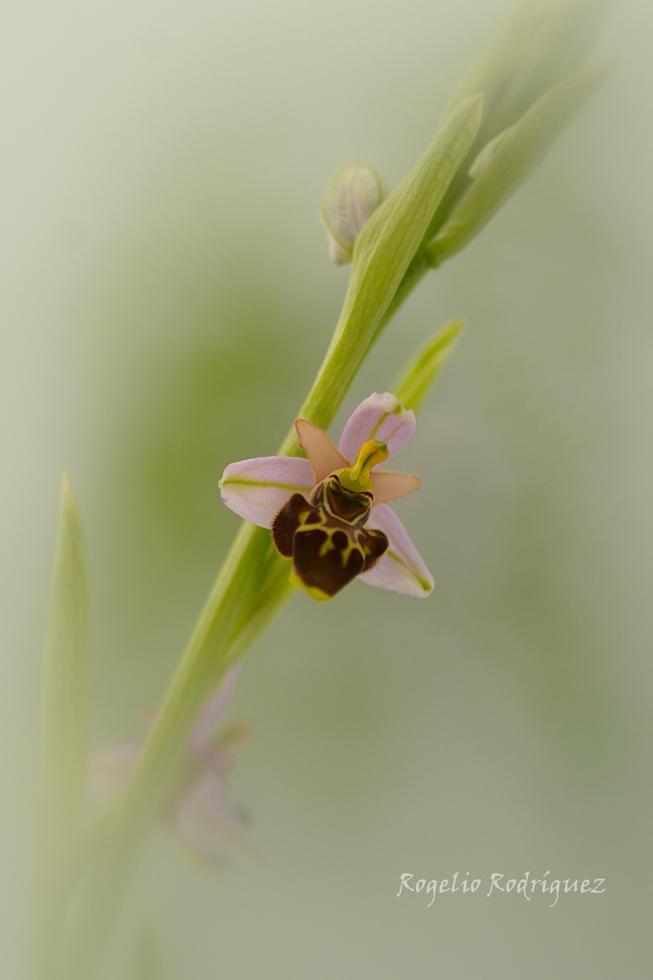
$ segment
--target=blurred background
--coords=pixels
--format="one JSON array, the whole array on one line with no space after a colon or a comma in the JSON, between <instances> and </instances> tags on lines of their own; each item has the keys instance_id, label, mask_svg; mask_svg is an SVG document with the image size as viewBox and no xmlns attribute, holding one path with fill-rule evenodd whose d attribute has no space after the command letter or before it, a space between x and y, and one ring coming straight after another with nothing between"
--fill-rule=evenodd
<instances>
[{"instance_id":1,"label":"blurred background","mask_svg":"<svg viewBox=\"0 0 653 980\"><path fill-rule=\"evenodd\" d=\"M162 980L444 977L578 977L639 980L650 976L651 524L651 245L650 8L636 1L621 4L605 25L600 48L619 59L613 79L564 135L539 171L467 250L424 282L376 347L337 421L372 390L384 390L417 344L443 320L462 312L469 324L399 462L423 476L425 491L398 508L436 576L436 593L423 603L354 585L325 607L298 595L247 655L231 717L254 725L232 778L233 797L246 809L261 857L214 873L192 863L169 836L156 833L143 859L104 976L125 978L143 929L157 938ZM1 848L3 977L25 976L41 650L61 472L70 469L86 526L92 589L92 707L95 742L138 734L144 707L157 705L239 522L218 501L216 481L227 461L274 451L313 376L339 311L348 273L330 267L317 209L327 180L342 162L356 158L374 166L392 187L428 143L453 88L512 4L503 0L333 0L327 5L300 1L101 3L6 3L4 13L2 71L2 341L0 404L3 449L1 710L4 765ZM513 896L443 896L428 910L422 896L395 897L401 872L442 879L456 872L608 878L606 896L563 896L555 909Z\"/></svg>"}]
</instances>

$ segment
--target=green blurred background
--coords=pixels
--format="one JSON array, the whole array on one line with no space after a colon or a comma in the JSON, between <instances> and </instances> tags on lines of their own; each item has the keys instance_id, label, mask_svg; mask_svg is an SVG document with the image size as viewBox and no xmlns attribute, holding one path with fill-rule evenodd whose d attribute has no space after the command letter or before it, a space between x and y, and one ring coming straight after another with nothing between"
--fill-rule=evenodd
<instances>
[{"instance_id":1,"label":"green blurred background","mask_svg":"<svg viewBox=\"0 0 653 980\"><path fill-rule=\"evenodd\" d=\"M425 603L398 598L355 584L329 606L298 596L247 656L232 717L254 724L232 780L234 797L246 808L262 859L212 874L189 862L170 837L155 835L142 863L105 976L127 979L135 941L145 926L158 937L162 980L254 980L557 977L641 980L650 976L651 460L651 128L650 7L643 0L619 4L603 33L602 48L619 59L614 77L530 181L472 246L423 283L374 351L339 418L372 390L384 390L413 348L444 319L463 312L469 325L400 462L424 477L425 490L399 507L436 577L436 593ZM500 0L397 0L109 3L7 3L3 33L2 330L2 703L5 768L1 846L3 978L25 976L40 659L61 470L71 470L87 529L92 591L92 711L97 742L136 733L143 706L157 704L238 523L217 498L216 481L227 461L274 451L319 362L339 310L347 273L330 267L317 212L324 185L341 162L360 158L394 185L429 140L449 95L511 4ZM443 896L428 910L422 897L395 898L401 871L436 877L547 872L553 877L607 877L606 896L563 896L554 910L542 899Z\"/></svg>"}]
</instances>

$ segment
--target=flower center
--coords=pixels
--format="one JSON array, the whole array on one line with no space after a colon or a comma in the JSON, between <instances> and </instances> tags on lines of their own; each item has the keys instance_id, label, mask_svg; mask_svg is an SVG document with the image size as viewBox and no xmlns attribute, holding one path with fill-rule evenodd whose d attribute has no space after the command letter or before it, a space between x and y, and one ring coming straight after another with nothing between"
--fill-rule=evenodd
<instances>
[{"instance_id":1,"label":"flower center","mask_svg":"<svg viewBox=\"0 0 653 980\"><path fill-rule=\"evenodd\" d=\"M369 492L372 486L371 473L373 467L388 459L388 453L387 444L371 438L360 447L356 461L353 465L338 472L339 479L343 487L353 492Z\"/></svg>"}]
</instances>

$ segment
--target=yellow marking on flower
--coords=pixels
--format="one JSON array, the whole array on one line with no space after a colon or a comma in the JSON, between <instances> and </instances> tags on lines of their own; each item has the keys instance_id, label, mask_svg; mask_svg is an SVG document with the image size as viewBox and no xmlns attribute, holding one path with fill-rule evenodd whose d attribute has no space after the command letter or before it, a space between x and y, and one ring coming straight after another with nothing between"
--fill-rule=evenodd
<instances>
[{"instance_id":1,"label":"yellow marking on flower","mask_svg":"<svg viewBox=\"0 0 653 980\"><path fill-rule=\"evenodd\" d=\"M298 531L308 531L317 530L326 531L324 519L312 523L308 523L307 521L302 522Z\"/></svg>"},{"instance_id":2,"label":"yellow marking on flower","mask_svg":"<svg viewBox=\"0 0 653 980\"><path fill-rule=\"evenodd\" d=\"M341 552L341 557L343 568L347 566L350 557L353 551L357 551L361 554L364 563L365 559L365 554L364 550L361 546L359 538L360 538L358 531L355 531L353 535L348 535L347 545Z\"/></svg>"},{"instance_id":3,"label":"yellow marking on flower","mask_svg":"<svg viewBox=\"0 0 653 980\"><path fill-rule=\"evenodd\" d=\"M388 459L388 449L386 444L378 440L369 439L361 446L355 463L350 467L343 470L338 474L344 488L353 492L367 492L371 490L371 471L373 467Z\"/></svg>"},{"instance_id":4,"label":"yellow marking on flower","mask_svg":"<svg viewBox=\"0 0 653 980\"><path fill-rule=\"evenodd\" d=\"M307 585L303 582L299 576L292 572L289 578L291 584L304 590L313 598L319 601L329 601L332 597L322 590L316 587Z\"/></svg>"},{"instance_id":5,"label":"yellow marking on flower","mask_svg":"<svg viewBox=\"0 0 653 980\"><path fill-rule=\"evenodd\" d=\"M325 557L327 553L335 548L332 538L332 532L327 530L324 543L321 546L319 550L319 557Z\"/></svg>"}]
</instances>

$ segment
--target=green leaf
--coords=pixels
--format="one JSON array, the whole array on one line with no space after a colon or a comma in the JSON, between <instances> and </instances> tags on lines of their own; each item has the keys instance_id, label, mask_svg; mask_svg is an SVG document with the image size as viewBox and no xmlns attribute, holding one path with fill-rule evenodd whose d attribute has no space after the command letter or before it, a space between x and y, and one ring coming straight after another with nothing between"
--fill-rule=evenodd
<instances>
[{"instance_id":1,"label":"green leaf","mask_svg":"<svg viewBox=\"0 0 653 980\"><path fill-rule=\"evenodd\" d=\"M491 126L498 102L506 91L514 86L515 79L524 60L524 51L529 45L529 40L535 30L539 13L539 3L530 0L521 4L510 17L503 22L489 45L458 86L448 104L447 112L451 112L463 100L469 97L472 93L483 92L485 100L485 114L481 129L482 133L486 134Z\"/></svg>"},{"instance_id":2,"label":"green leaf","mask_svg":"<svg viewBox=\"0 0 653 980\"><path fill-rule=\"evenodd\" d=\"M545 3L529 1L519 6L501 28L485 53L456 91L449 105L450 109L473 92L483 91L486 101L486 111L478 139L483 144L515 122L537 98L568 74L580 68L595 39L604 15L613 0L549 0Z\"/></svg>"},{"instance_id":3,"label":"green leaf","mask_svg":"<svg viewBox=\"0 0 653 980\"><path fill-rule=\"evenodd\" d=\"M154 933L149 926L143 925L136 939L133 961L132 980L157 980L160 976L160 959L158 947Z\"/></svg>"},{"instance_id":4,"label":"green leaf","mask_svg":"<svg viewBox=\"0 0 653 980\"><path fill-rule=\"evenodd\" d=\"M57 960L65 916L65 909L79 836L82 800L86 775L88 738L87 715L88 593L83 531L70 479L64 474L61 487L58 540L51 589L43 674L41 783L40 787L37 883L37 975L50 978L57 976Z\"/></svg>"},{"instance_id":5,"label":"green leaf","mask_svg":"<svg viewBox=\"0 0 653 980\"><path fill-rule=\"evenodd\" d=\"M379 333L404 276L423 243L440 202L472 144L479 126L482 112L482 96L476 95L467 99L450 115L416 164L374 213L361 231L354 246L352 270L341 316L323 367L309 397L302 407L300 414L316 424L327 427L366 354ZM284 447L285 452L293 451L293 436Z\"/></svg>"},{"instance_id":6,"label":"green leaf","mask_svg":"<svg viewBox=\"0 0 653 980\"><path fill-rule=\"evenodd\" d=\"M514 124L545 93L569 74L580 69L595 39L606 9L613 0L549 0L545 3L529 1L518 7L513 16L504 23L483 56L470 72L449 103L450 110L472 92L483 92L485 99L484 116L471 153L449 188L436 217L430 238L438 234L470 186L468 172L471 162L481 149Z\"/></svg>"},{"instance_id":7,"label":"green leaf","mask_svg":"<svg viewBox=\"0 0 653 980\"><path fill-rule=\"evenodd\" d=\"M420 159L365 225L355 244L352 275L345 307L345 315L350 307L353 314L365 324L374 322L378 325L395 294L403 277L428 231L432 219L451 181L454 177L473 142L481 121L484 96L476 94L469 97L450 115Z\"/></svg>"},{"instance_id":8,"label":"green leaf","mask_svg":"<svg viewBox=\"0 0 653 980\"><path fill-rule=\"evenodd\" d=\"M458 318L451 321L438 331L425 343L405 369L391 388L405 408L417 411L420 407L446 361L452 352L458 337L463 327L463 320Z\"/></svg>"},{"instance_id":9,"label":"green leaf","mask_svg":"<svg viewBox=\"0 0 653 980\"><path fill-rule=\"evenodd\" d=\"M533 171L549 150L562 129L596 92L608 73L604 67L591 67L568 76L547 92L510 128L490 148L491 152L481 151L485 157L475 169L478 175L445 224L427 248L432 265L436 266L463 248L485 225L497 210Z\"/></svg>"}]
</instances>

